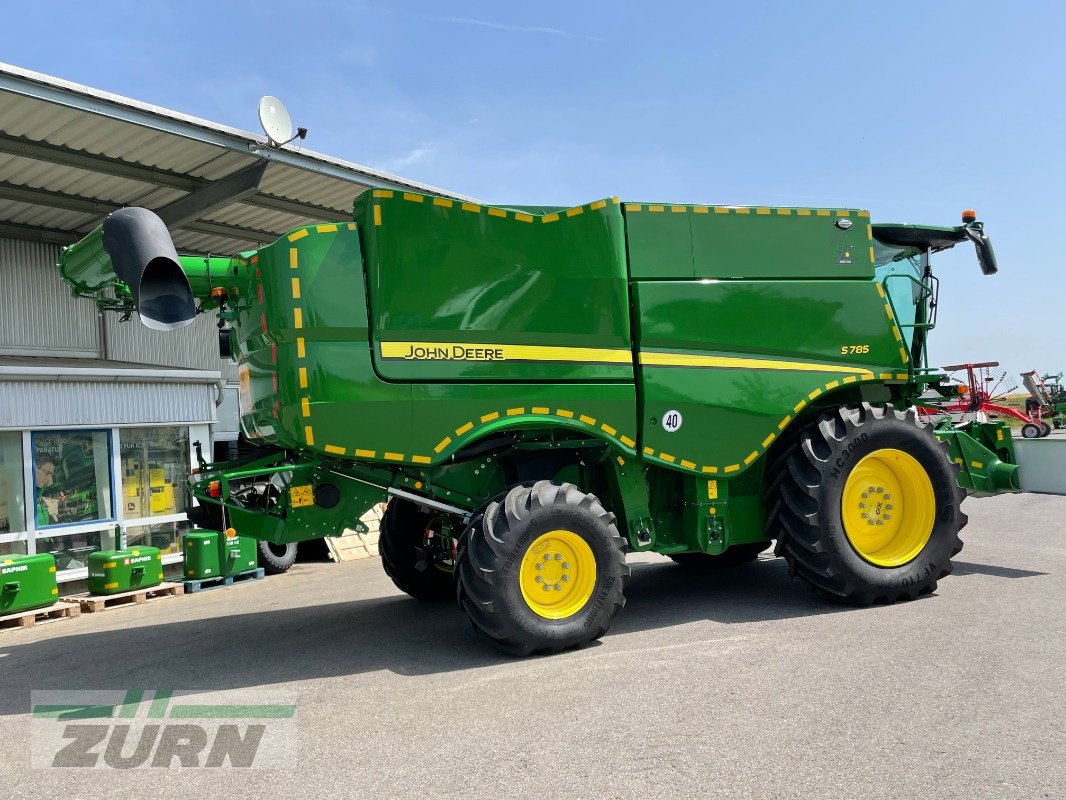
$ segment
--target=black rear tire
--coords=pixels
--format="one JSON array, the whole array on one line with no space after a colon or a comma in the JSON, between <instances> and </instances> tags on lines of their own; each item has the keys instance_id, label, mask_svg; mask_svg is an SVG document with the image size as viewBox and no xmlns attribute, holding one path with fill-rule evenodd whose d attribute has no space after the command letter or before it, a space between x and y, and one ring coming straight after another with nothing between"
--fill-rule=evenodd
<instances>
[{"instance_id":1,"label":"black rear tire","mask_svg":"<svg viewBox=\"0 0 1066 800\"><path fill-rule=\"evenodd\" d=\"M265 572L272 575L284 573L294 565L297 555L297 543L276 544L261 540L257 542L258 562Z\"/></svg>"},{"instance_id":2,"label":"black rear tire","mask_svg":"<svg viewBox=\"0 0 1066 800\"><path fill-rule=\"evenodd\" d=\"M918 420L913 409L902 413L891 406L879 407L864 403L858 407L840 407L801 429L771 463L774 474L767 475L769 510L766 534L778 540L776 552L787 560L790 573L830 598L856 605L907 600L934 591L938 580L952 572L951 558L963 548L958 533L968 520L960 507L965 494L956 481L958 468L948 457L946 446L936 439L931 427ZM846 480L863 458L887 451L900 451L916 463L919 475L923 472L932 491L928 535L917 554L896 565L879 564L853 544L843 508ZM911 500L904 491L895 501L904 510L892 510L902 516Z\"/></svg>"},{"instance_id":3,"label":"black rear tire","mask_svg":"<svg viewBox=\"0 0 1066 800\"><path fill-rule=\"evenodd\" d=\"M409 501L394 497L388 504L381 519L379 531L379 552L384 570L400 590L414 598L429 602L440 602L454 597L454 576L452 567L439 559L435 559L426 546L426 532L436 516Z\"/></svg>"},{"instance_id":4,"label":"black rear tire","mask_svg":"<svg viewBox=\"0 0 1066 800\"><path fill-rule=\"evenodd\" d=\"M748 543L732 546L721 554L715 555L698 552L672 554L668 557L679 565L689 568L708 569L725 569L735 567L755 561L760 553L767 549L771 543L767 542Z\"/></svg>"},{"instance_id":5,"label":"black rear tire","mask_svg":"<svg viewBox=\"0 0 1066 800\"><path fill-rule=\"evenodd\" d=\"M1021 429L1021 434L1023 438L1030 439L1040 438L1042 434L1042 430L1040 426L1035 423L1024 423Z\"/></svg>"},{"instance_id":6,"label":"black rear tire","mask_svg":"<svg viewBox=\"0 0 1066 800\"><path fill-rule=\"evenodd\" d=\"M573 485L538 481L532 488L517 486L476 516L463 536L457 559L457 599L476 631L501 650L513 655L554 652L585 645L605 634L615 616L625 604L624 591L630 575L623 551L624 542L615 525L615 515L605 510L597 498ZM552 583L562 599L556 618L537 600L529 600L523 591L545 590L546 603L553 598ZM535 565L542 553L553 571L543 570L550 578L543 582L538 572L536 584L528 579L527 562ZM565 548L552 537L565 537L582 555L574 558L573 566L551 550ZM570 571L564 578L553 577L558 564Z\"/></svg>"}]
</instances>

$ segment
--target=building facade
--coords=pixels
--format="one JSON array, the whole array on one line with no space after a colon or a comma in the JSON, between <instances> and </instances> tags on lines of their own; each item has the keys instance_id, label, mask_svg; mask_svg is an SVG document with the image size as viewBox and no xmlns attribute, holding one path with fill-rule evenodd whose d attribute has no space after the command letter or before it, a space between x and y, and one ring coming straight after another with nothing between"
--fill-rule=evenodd
<instances>
[{"instance_id":1,"label":"building facade","mask_svg":"<svg viewBox=\"0 0 1066 800\"><path fill-rule=\"evenodd\" d=\"M207 313L181 332L161 333L144 328L136 317L122 322L117 314L98 311L91 301L71 297L54 267L61 248L57 245L0 239L0 424L0 554L52 552L60 581L85 578L87 555L95 550L142 544L161 548L165 563L181 560L181 534L188 526L186 511L191 501L185 484L199 443L209 460L214 442L236 438L232 366L218 358L215 320Z\"/></svg>"},{"instance_id":2,"label":"building facade","mask_svg":"<svg viewBox=\"0 0 1066 800\"><path fill-rule=\"evenodd\" d=\"M199 448L208 461L220 445L237 440L237 380L232 364L219 358L216 316L207 312L185 329L165 333L146 329L135 315L124 322L116 312L100 312L93 301L72 296L55 267L62 247L81 239L115 209L135 205L153 210L166 224L180 253L225 255L258 247L301 225L350 219L353 200L362 191L379 187L464 197L293 145L277 146L264 137L11 65L0 64L0 553L54 553L59 581L84 579L88 554L96 550L141 544L160 547L166 564L180 561L190 497L185 484Z\"/></svg>"}]
</instances>

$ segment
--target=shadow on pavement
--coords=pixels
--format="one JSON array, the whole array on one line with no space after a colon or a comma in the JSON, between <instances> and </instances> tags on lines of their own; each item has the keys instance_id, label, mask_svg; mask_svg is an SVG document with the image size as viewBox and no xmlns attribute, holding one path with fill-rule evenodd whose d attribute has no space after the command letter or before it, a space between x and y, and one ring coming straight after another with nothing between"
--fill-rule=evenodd
<instances>
[{"instance_id":1,"label":"shadow on pavement","mask_svg":"<svg viewBox=\"0 0 1066 800\"><path fill-rule=\"evenodd\" d=\"M954 569L952 574L960 576L978 574L1015 579L1047 575L1049 573L1029 570L965 562L953 561Z\"/></svg>"},{"instance_id":2,"label":"shadow on pavement","mask_svg":"<svg viewBox=\"0 0 1066 800\"><path fill-rule=\"evenodd\" d=\"M4 690L0 695L0 716L27 712L30 689L231 689L387 670L400 675L436 674L513 662L479 639L453 604L426 604L401 595L238 614L82 633L70 622L71 633L24 644L0 641ZM616 620L611 632L634 632L706 620L725 624L750 623L854 610L818 599L789 577L783 559L770 559L723 571L699 571L667 563L635 563L626 607Z\"/></svg>"}]
</instances>

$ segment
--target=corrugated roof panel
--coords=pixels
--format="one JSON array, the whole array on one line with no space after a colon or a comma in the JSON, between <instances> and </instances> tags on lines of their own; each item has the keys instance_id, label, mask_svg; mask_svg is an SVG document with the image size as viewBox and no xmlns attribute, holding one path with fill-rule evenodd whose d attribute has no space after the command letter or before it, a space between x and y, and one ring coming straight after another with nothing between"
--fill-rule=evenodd
<instances>
[{"instance_id":1,"label":"corrugated roof panel","mask_svg":"<svg viewBox=\"0 0 1066 800\"><path fill-rule=\"evenodd\" d=\"M37 141L41 140L74 121L84 116L82 112L7 93L0 93L0 129L12 135L24 136Z\"/></svg>"},{"instance_id":2,"label":"corrugated roof panel","mask_svg":"<svg viewBox=\"0 0 1066 800\"><path fill-rule=\"evenodd\" d=\"M294 227L322 219L349 219L354 198L368 186L410 186L417 191L434 191L415 182L295 146L276 149L266 146L263 137L0 63L0 132L68 149L83 156L98 157L99 171L80 169L30 157L0 153L0 181L121 205L135 204L155 209L186 195L183 191L165 187L167 179L134 180L109 174L117 168L107 160L119 159L128 163L210 181L222 178L264 157L270 162L259 191L266 194L333 210L309 215L274 210L250 203L234 203L212 209L206 220L280 234ZM103 215L52 208L44 198L41 205L0 200L0 219L40 227L86 231ZM191 252L233 252L253 246L252 241L179 229L173 233L177 248ZM69 154L56 157L69 160Z\"/></svg>"},{"instance_id":3,"label":"corrugated roof panel","mask_svg":"<svg viewBox=\"0 0 1066 800\"><path fill-rule=\"evenodd\" d=\"M297 227L315 222L338 221L343 218L339 216L334 220L309 218L248 205L225 206L219 213L207 214L205 218L218 223L235 225L258 230L271 231L279 234Z\"/></svg>"},{"instance_id":4,"label":"corrugated roof panel","mask_svg":"<svg viewBox=\"0 0 1066 800\"><path fill-rule=\"evenodd\" d=\"M142 182L25 158L12 158L0 164L0 180L12 183L66 192L70 194L119 201L123 198L135 196L155 186Z\"/></svg>"},{"instance_id":5,"label":"corrugated roof panel","mask_svg":"<svg viewBox=\"0 0 1066 800\"><path fill-rule=\"evenodd\" d=\"M8 200L0 200L0 221L35 227L64 230L69 231L92 226L92 216L86 214L55 209Z\"/></svg>"}]
</instances>

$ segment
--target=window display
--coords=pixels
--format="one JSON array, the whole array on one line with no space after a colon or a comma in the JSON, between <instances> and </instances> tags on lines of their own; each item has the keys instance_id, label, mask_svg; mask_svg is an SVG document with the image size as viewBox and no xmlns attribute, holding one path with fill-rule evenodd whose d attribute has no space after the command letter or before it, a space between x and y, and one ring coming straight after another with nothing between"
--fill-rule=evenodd
<instances>
[{"instance_id":1,"label":"window display","mask_svg":"<svg viewBox=\"0 0 1066 800\"><path fill-rule=\"evenodd\" d=\"M140 546L148 546L158 548L163 555L182 553L182 534L191 528L191 524L184 521L141 526L132 526L126 529L126 546L131 549Z\"/></svg>"},{"instance_id":2,"label":"window display","mask_svg":"<svg viewBox=\"0 0 1066 800\"><path fill-rule=\"evenodd\" d=\"M36 541L37 553L51 553L55 558L57 571L62 572L67 570L87 568L89 554L101 550L115 549L115 535L108 531L93 531L80 534L39 536Z\"/></svg>"},{"instance_id":3,"label":"window display","mask_svg":"<svg viewBox=\"0 0 1066 800\"><path fill-rule=\"evenodd\" d=\"M0 556L15 555L26 555L28 551L27 548L27 543L24 541L14 541L12 542L0 542Z\"/></svg>"},{"instance_id":4,"label":"window display","mask_svg":"<svg viewBox=\"0 0 1066 800\"><path fill-rule=\"evenodd\" d=\"M113 519L111 488L110 434L106 431L56 431L35 433L32 437L35 483L35 516L38 529L51 526Z\"/></svg>"},{"instance_id":5,"label":"window display","mask_svg":"<svg viewBox=\"0 0 1066 800\"><path fill-rule=\"evenodd\" d=\"M187 427L159 427L155 428L134 428L122 430L120 434L121 446L123 513L124 519L136 519L184 513L188 505L187 478L190 473L189 432Z\"/></svg>"},{"instance_id":6,"label":"window display","mask_svg":"<svg viewBox=\"0 0 1066 800\"><path fill-rule=\"evenodd\" d=\"M18 432L1 432L0 437L0 534L21 532L26 530L23 495L23 476L22 435Z\"/></svg>"}]
</instances>

